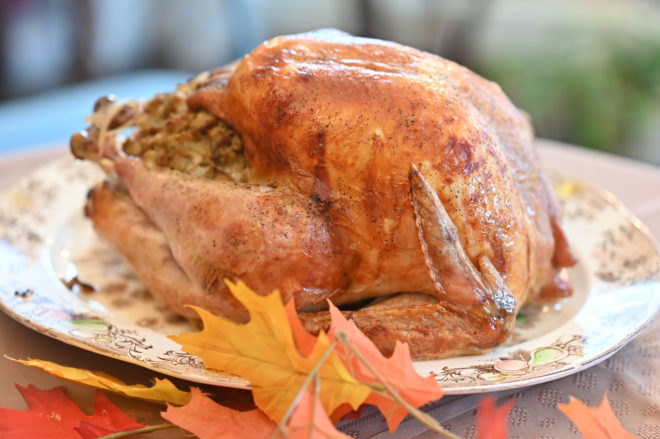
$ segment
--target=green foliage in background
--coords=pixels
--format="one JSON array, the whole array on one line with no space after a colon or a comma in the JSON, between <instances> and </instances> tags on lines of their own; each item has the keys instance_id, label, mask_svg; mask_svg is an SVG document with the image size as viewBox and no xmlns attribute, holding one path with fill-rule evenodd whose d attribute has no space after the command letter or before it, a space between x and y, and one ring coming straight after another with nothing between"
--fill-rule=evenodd
<instances>
[{"instance_id":1,"label":"green foliage in background","mask_svg":"<svg viewBox=\"0 0 660 439\"><path fill-rule=\"evenodd\" d=\"M516 104L532 116L537 135L613 152L621 152L639 129L646 123L651 112L660 110L660 39L638 41L603 38L592 49L551 47L534 53L519 53L485 63L479 70L485 76L499 83Z\"/></svg>"}]
</instances>

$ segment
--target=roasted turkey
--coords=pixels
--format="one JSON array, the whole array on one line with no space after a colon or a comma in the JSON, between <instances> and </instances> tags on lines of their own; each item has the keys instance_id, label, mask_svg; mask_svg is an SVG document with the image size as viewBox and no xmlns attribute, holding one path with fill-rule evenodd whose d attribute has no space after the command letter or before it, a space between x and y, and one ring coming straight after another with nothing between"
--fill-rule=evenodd
<instances>
[{"instance_id":1,"label":"roasted turkey","mask_svg":"<svg viewBox=\"0 0 660 439\"><path fill-rule=\"evenodd\" d=\"M85 211L99 233L123 256L149 290L178 313L193 317L186 304L197 305L239 322L250 318L224 285L223 279L241 279L262 295L278 288L285 301L293 300L305 327L314 332L329 326L328 299L341 308L387 355L398 340L409 344L414 359L426 359L483 352L505 342L512 331L516 313L523 304L550 301L571 294L570 286L559 277L561 269L575 263L561 228L558 204L539 166L530 123L495 84L450 61L403 45L326 30L271 39L234 64L196 77L172 93L159 95L144 104L100 98L86 130L71 137L74 156L99 162L108 178L90 191ZM125 139L121 136L126 127L133 130Z\"/></svg>"}]
</instances>

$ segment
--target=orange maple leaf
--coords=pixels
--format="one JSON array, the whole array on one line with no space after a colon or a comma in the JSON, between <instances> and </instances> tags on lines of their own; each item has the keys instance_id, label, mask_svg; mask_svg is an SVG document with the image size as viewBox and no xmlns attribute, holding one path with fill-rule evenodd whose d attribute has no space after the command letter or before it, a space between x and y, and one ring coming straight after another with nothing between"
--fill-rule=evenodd
<instances>
[{"instance_id":1,"label":"orange maple leaf","mask_svg":"<svg viewBox=\"0 0 660 439\"><path fill-rule=\"evenodd\" d=\"M319 398L308 388L302 395L291 417L288 428L287 439L307 439L311 438L328 439L350 439L350 437L338 431L333 424L324 410Z\"/></svg>"},{"instance_id":2,"label":"orange maple leaf","mask_svg":"<svg viewBox=\"0 0 660 439\"><path fill-rule=\"evenodd\" d=\"M266 296L258 295L241 282L236 284L226 281L233 295L250 311L250 321L246 324L240 324L214 315L200 308L193 307L202 319L204 327L201 332L170 336L173 340L181 344L184 351L199 356L207 368L215 369L241 376L250 381L256 405L275 421L280 421L313 370L317 373L321 388L320 399L326 411L331 412L341 404L349 403L355 410L364 402L371 390L368 386L357 381L348 371L333 349L332 341L323 333L316 337L314 346L308 356L302 356L296 345L289 320L280 295L277 291Z\"/></svg>"},{"instance_id":3,"label":"orange maple leaf","mask_svg":"<svg viewBox=\"0 0 660 439\"><path fill-rule=\"evenodd\" d=\"M557 408L574 423L585 439L634 439L633 435L623 428L613 411L605 394L599 407L593 408L589 407L575 397L569 397L569 402L557 404Z\"/></svg>"},{"instance_id":4,"label":"orange maple leaf","mask_svg":"<svg viewBox=\"0 0 660 439\"><path fill-rule=\"evenodd\" d=\"M303 356L309 356L312 352L318 338L306 330L303 325L296 310L294 300L290 300L285 307L286 314L298 349Z\"/></svg>"},{"instance_id":5,"label":"orange maple leaf","mask_svg":"<svg viewBox=\"0 0 660 439\"><path fill-rule=\"evenodd\" d=\"M496 407L495 398L489 396L482 399L477 413L476 423L478 434L477 439L508 439L508 415L515 402L513 398L499 407Z\"/></svg>"},{"instance_id":6,"label":"orange maple leaf","mask_svg":"<svg viewBox=\"0 0 660 439\"><path fill-rule=\"evenodd\" d=\"M16 385L28 405L28 411L0 408L0 437L18 439L89 439L106 435L110 433L138 429L145 426L136 422L110 402L102 392L97 392L94 401L94 414L90 416L86 415L74 402L69 399L63 387L59 387L46 391L40 390L32 386L23 387Z\"/></svg>"},{"instance_id":7,"label":"orange maple leaf","mask_svg":"<svg viewBox=\"0 0 660 439\"><path fill-rule=\"evenodd\" d=\"M202 439L218 439L232 437L239 437L243 439L266 439L272 436L276 426L262 411L257 409L241 412L228 408L216 403L204 394L197 388L191 388L191 397L189 403L182 407L176 407L169 405L166 411L161 413L162 417L181 428L190 432Z\"/></svg>"},{"instance_id":8,"label":"orange maple leaf","mask_svg":"<svg viewBox=\"0 0 660 439\"><path fill-rule=\"evenodd\" d=\"M443 396L443 391L433 376L422 377L415 371L407 344L397 342L392 356L388 358L384 357L373 343L365 334L361 332L353 322L346 319L336 307L330 303L331 325L329 334L332 339L336 338L338 332L343 332L347 336L350 343L367 360L370 365L401 398L414 407L418 407L432 401L439 399ZM376 405L385 417L390 431L394 431L409 412L387 392L371 392L365 403ZM379 386L383 386L380 380L344 343L339 343L337 349L357 379L363 382Z\"/></svg>"}]
</instances>

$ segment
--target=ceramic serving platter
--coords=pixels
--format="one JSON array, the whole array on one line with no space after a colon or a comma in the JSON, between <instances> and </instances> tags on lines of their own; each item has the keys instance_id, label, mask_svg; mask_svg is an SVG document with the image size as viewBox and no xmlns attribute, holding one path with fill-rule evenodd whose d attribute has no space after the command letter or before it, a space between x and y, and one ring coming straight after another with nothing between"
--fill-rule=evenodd
<instances>
[{"instance_id":1,"label":"ceramic serving platter","mask_svg":"<svg viewBox=\"0 0 660 439\"><path fill-rule=\"evenodd\" d=\"M171 313L152 298L115 253L97 238L82 212L86 191L102 176L95 166L64 157L27 176L0 197L0 309L21 323L58 340L104 355L143 366L153 370L192 381L230 387L248 387L249 383L241 378L205 369L200 359L184 352L167 335L195 330L190 323ZM433 374L448 394L466 394L522 387L555 379L579 371L607 358L628 342L653 319L660 306L660 259L653 240L645 227L612 196L604 191L562 177L552 176L564 207L564 227L579 263L565 274L574 287L574 295L554 305L523 308L517 319L517 329L509 342L486 354L414 363L421 374Z\"/></svg>"}]
</instances>

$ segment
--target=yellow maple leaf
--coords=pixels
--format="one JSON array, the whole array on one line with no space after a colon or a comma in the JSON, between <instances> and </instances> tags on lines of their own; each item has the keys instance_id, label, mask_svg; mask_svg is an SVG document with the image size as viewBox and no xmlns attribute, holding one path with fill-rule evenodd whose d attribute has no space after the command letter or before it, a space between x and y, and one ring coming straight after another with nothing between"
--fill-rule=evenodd
<instances>
[{"instance_id":1,"label":"yellow maple leaf","mask_svg":"<svg viewBox=\"0 0 660 439\"><path fill-rule=\"evenodd\" d=\"M154 378L154 384L150 387L139 384L129 385L117 378L101 372L64 366L48 361L35 359L19 360L4 356L11 360L46 372L63 379L79 383L103 390L109 391L131 397L150 401L180 405L185 405L190 399L190 393L180 390L170 380Z\"/></svg>"},{"instance_id":2,"label":"yellow maple leaf","mask_svg":"<svg viewBox=\"0 0 660 439\"><path fill-rule=\"evenodd\" d=\"M234 283L226 281L231 293L250 311L250 321L244 325L212 314L200 308L192 307L202 319L204 326L200 332L169 337L181 345L184 351L199 356L204 361L205 367L240 376L250 381L256 405L277 423L282 419L311 372L323 357L327 357L318 368L321 401L326 412L331 413L343 403L347 403L356 410L365 400L372 389L353 378L332 348L332 343L324 333L320 334L309 356L302 356L296 346L289 321L280 294L276 291L266 296L258 295L242 282Z\"/></svg>"}]
</instances>

